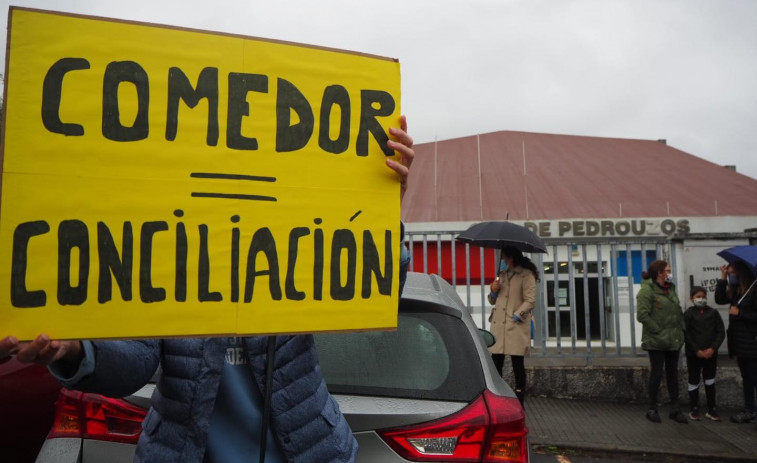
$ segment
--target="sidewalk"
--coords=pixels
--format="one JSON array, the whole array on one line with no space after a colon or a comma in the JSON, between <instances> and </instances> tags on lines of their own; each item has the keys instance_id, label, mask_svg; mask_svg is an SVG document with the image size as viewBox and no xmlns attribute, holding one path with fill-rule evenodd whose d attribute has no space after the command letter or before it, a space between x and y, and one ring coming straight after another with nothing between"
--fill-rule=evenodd
<instances>
[{"instance_id":1,"label":"sidewalk","mask_svg":"<svg viewBox=\"0 0 757 463\"><path fill-rule=\"evenodd\" d=\"M527 397L525 407L531 445L547 445L588 451L656 454L692 457L699 459L725 460L757 462L757 431L754 424L734 424L728 420L735 410L720 410L723 421L714 422L703 417L702 421L680 424L668 419L668 407L664 406L659 409L663 420L661 424L652 423L645 418L646 406L642 404L620 404L602 401L594 401L537 397ZM684 407L683 411L688 413L688 408Z\"/></svg>"}]
</instances>

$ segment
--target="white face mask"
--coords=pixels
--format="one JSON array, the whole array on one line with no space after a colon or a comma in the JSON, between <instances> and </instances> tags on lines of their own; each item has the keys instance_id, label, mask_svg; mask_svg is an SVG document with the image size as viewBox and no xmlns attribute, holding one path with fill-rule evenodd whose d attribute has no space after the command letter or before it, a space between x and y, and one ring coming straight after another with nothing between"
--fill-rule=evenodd
<instances>
[{"instance_id":1,"label":"white face mask","mask_svg":"<svg viewBox=\"0 0 757 463\"><path fill-rule=\"evenodd\" d=\"M674 282L673 281L673 277L672 273L668 273L665 278L665 282L670 283Z\"/></svg>"},{"instance_id":2,"label":"white face mask","mask_svg":"<svg viewBox=\"0 0 757 463\"><path fill-rule=\"evenodd\" d=\"M692 301L695 306L699 307L703 307L707 305L707 299L705 298L696 298Z\"/></svg>"}]
</instances>

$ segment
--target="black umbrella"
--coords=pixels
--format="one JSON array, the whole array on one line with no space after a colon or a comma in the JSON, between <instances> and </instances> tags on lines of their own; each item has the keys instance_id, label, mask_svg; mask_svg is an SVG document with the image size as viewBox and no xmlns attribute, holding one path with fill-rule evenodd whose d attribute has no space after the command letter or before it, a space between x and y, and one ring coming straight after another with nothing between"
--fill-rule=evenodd
<instances>
[{"instance_id":1,"label":"black umbrella","mask_svg":"<svg viewBox=\"0 0 757 463\"><path fill-rule=\"evenodd\" d=\"M505 221L488 221L475 224L459 235L456 239L460 241L483 247L501 249L507 246L511 246L516 248L523 252L536 253L547 253L547 248L541 238L525 227L517 224Z\"/></svg>"}]
</instances>

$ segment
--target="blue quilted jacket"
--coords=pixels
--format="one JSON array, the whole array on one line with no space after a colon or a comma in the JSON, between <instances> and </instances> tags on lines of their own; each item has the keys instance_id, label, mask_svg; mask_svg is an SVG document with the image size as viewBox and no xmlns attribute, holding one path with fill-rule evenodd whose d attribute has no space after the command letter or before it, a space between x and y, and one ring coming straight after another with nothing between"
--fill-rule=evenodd
<instances>
[{"instance_id":1,"label":"blue quilted jacket","mask_svg":"<svg viewBox=\"0 0 757 463\"><path fill-rule=\"evenodd\" d=\"M96 360L94 373L78 383L76 389L117 397L129 395L137 390L148 381L161 363L163 370L152 399L152 406L143 423L143 431L137 447L136 462L155 463L162 462L201 463L205 452L209 423L223 368L226 338L195 338L137 341L115 341L93 342ZM355 460L358 446L335 400L328 392L319 367L314 341L311 335L277 336L274 362L271 428L286 459L290 462L314 463L327 462L351 462ZM244 339L254 378L262 394L264 389L267 337L249 337ZM255 454L250 461L258 460Z\"/></svg>"}]
</instances>

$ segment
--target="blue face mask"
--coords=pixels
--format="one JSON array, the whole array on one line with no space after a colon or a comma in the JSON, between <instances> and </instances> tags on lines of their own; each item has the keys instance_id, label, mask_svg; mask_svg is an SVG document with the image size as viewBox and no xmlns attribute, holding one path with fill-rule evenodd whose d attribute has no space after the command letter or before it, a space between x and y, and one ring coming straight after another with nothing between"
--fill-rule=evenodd
<instances>
[{"instance_id":1,"label":"blue face mask","mask_svg":"<svg viewBox=\"0 0 757 463\"><path fill-rule=\"evenodd\" d=\"M729 274L728 277L728 284L731 285L735 286L739 284L739 280L738 275L734 274Z\"/></svg>"},{"instance_id":2,"label":"blue face mask","mask_svg":"<svg viewBox=\"0 0 757 463\"><path fill-rule=\"evenodd\" d=\"M507 261L501 260L499 264L499 273L506 272L508 269Z\"/></svg>"}]
</instances>

